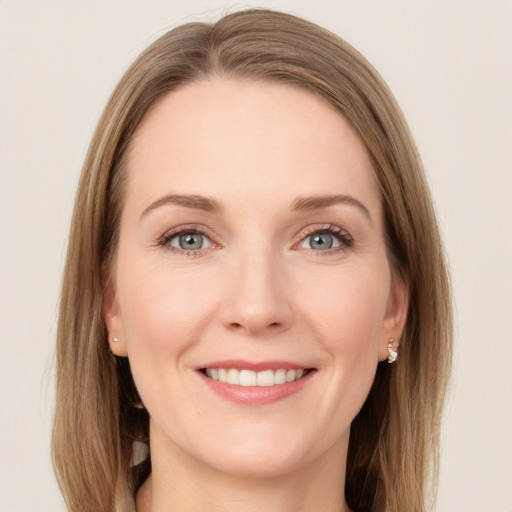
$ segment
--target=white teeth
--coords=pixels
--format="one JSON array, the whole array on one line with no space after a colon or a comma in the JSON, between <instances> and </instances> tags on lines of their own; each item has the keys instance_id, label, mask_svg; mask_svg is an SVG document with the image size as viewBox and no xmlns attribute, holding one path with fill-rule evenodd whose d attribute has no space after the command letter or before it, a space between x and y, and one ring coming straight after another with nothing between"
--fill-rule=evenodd
<instances>
[{"instance_id":1,"label":"white teeth","mask_svg":"<svg viewBox=\"0 0 512 512\"><path fill-rule=\"evenodd\" d=\"M273 386L275 381L274 376L274 371L272 370L266 370L257 373L257 386L263 387L272 386Z\"/></svg>"},{"instance_id":2,"label":"white teeth","mask_svg":"<svg viewBox=\"0 0 512 512\"><path fill-rule=\"evenodd\" d=\"M226 381L228 384L239 385L240 383L240 372L236 369L228 369L227 372L227 377Z\"/></svg>"},{"instance_id":3,"label":"white teeth","mask_svg":"<svg viewBox=\"0 0 512 512\"><path fill-rule=\"evenodd\" d=\"M276 371L275 370L274 378L275 384L284 384L286 381L286 370L284 369L280 369Z\"/></svg>"},{"instance_id":4,"label":"white teeth","mask_svg":"<svg viewBox=\"0 0 512 512\"><path fill-rule=\"evenodd\" d=\"M232 368L207 368L204 373L209 377L220 382L234 385L238 385L246 387L251 386L267 387L291 382L298 380L304 375L304 369L295 370L291 369L266 370L258 372L244 369L240 370Z\"/></svg>"},{"instance_id":5,"label":"white teeth","mask_svg":"<svg viewBox=\"0 0 512 512\"><path fill-rule=\"evenodd\" d=\"M286 380L287 382L291 382L295 380L296 378L296 370L291 369L286 371Z\"/></svg>"},{"instance_id":6,"label":"white teeth","mask_svg":"<svg viewBox=\"0 0 512 512\"><path fill-rule=\"evenodd\" d=\"M256 386L257 384L257 376L256 372L249 370L241 370L240 373L240 385L243 386Z\"/></svg>"}]
</instances>

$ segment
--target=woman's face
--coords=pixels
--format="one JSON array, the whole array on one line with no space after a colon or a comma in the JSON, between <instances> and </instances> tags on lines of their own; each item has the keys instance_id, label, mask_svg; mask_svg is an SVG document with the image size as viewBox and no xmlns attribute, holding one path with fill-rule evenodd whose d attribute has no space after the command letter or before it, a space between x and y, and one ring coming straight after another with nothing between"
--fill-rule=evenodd
<instances>
[{"instance_id":1,"label":"woman's face","mask_svg":"<svg viewBox=\"0 0 512 512\"><path fill-rule=\"evenodd\" d=\"M380 193L364 145L344 118L325 102L310 93L287 85L215 78L188 85L165 96L143 119L128 153L127 178L118 249L106 305L106 319L115 354L128 356L137 387L151 418L152 450L225 472L250 475L278 475L324 461L341 459L346 451L350 424L369 392L379 360L386 359L388 338L399 338L405 318L406 291L400 280L393 277L386 254Z\"/></svg>"}]
</instances>

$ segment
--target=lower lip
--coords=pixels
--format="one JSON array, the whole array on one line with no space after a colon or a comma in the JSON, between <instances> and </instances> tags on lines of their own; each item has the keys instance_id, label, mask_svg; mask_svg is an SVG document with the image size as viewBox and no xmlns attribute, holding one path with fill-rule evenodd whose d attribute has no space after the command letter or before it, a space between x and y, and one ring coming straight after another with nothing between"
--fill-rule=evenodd
<instances>
[{"instance_id":1,"label":"lower lip","mask_svg":"<svg viewBox=\"0 0 512 512\"><path fill-rule=\"evenodd\" d=\"M198 372L210 389L223 397L235 402L248 405L263 405L275 402L283 399L301 391L308 383L315 372L310 370L305 376L298 380L292 382L270 386L261 387L259 386L250 386L246 387L238 385L223 383L210 378L205 375L201 372Z\"/></svg>"}]
</instances>

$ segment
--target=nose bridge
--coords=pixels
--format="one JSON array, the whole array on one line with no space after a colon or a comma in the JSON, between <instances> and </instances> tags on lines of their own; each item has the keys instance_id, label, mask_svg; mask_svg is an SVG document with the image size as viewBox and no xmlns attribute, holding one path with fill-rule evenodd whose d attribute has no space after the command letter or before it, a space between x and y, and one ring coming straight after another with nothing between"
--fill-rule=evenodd
<instances>
[{"instance_id":1,"label":"nose bridge","mask_svg":"<svg viewBox=\"0 0 512 512\"><path fill-rule=\"evenodd\" d=\"M286 277L282 263L268 241L267 244L248 244L237 251L233 258L230 275L231 284L224 313L224 323L231 328L241 329L250 333L255 334L268 330L273 332L286 328L291 320L291 305L289 301Z\"/></svg>"}]
</instances>

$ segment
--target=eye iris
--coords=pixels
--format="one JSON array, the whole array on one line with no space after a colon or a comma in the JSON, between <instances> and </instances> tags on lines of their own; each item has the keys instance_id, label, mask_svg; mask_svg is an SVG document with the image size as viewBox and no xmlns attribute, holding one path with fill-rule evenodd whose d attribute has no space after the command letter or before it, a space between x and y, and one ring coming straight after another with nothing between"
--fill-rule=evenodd
<instances>
[{"instance_id":1,"label":"eye iris","mask_svg":"<svg viewBox=\"0 0 512 512\"><path fill-rule=\"evenodd\" d=\"M181 249L188 250L200 249L203 244L203 236L199 234L191 233L190 233L179 236L179 245Z\"/></svg>"},{"instance_id":2,"label":"eye iris","mask_svg":"<svg viewBox=\"0 0 512 512\"><path fill-rule=\"evenodd\" d=\"M333 236L327 233L319 233L311 236L311 248L316 249L322 250L326 250L332 248L333 244Z\"/></svg>"}]
</instances>

